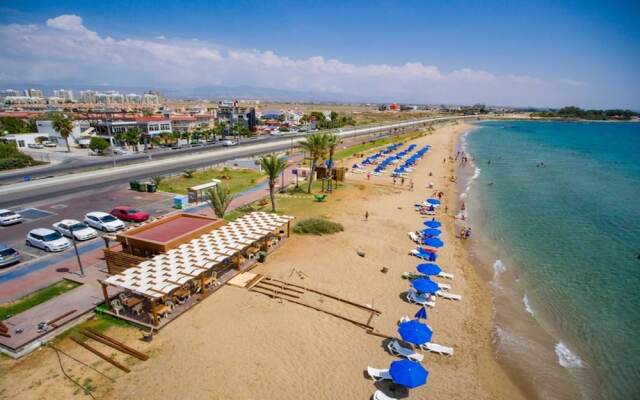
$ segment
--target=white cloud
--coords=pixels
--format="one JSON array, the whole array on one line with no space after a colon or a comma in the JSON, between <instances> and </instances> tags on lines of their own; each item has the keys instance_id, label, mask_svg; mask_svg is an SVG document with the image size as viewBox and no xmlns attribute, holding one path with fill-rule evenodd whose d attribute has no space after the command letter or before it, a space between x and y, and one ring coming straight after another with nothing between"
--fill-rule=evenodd
<instances>
[{"instance_id":1,"label":"white cloud","mask_svg":"<svg viewBox=\"0 0 640 400\"><path fill-rule=\"evenodd\" d=\"M582 87L587 85L587 83L585 82L572 79L561 79L560 82L566 85L577 87Z\"/></svg>"},{"instance_id":2,"label":"white cloud","mask_svg":"<svg viewBox=\"0 0 640 400\"><path fill-rule=\"evenodd\" d=\"M66 82L91 85L107 82L113 85L130 86L187 87L211 85L266 87L310 92L341 93L376 99L408 99L426 102L482 102L508 104L518 103L531 104L528 100L534 89L539 92L548 84L537 78L515 74L499 75L488 71L470 68L442 71L438 66L412 62L399 65L389 64L358 65L320 56L298 59L277 54L269 50L247 49L226 49L215 44L193 39L183 40L158 36L148 39L101 36L84 25L81 17L76 15L61 15L47 20L45 25L0 25L0 83L6 86L13 82L50 83Z\"/></svg>"}]
</instances>

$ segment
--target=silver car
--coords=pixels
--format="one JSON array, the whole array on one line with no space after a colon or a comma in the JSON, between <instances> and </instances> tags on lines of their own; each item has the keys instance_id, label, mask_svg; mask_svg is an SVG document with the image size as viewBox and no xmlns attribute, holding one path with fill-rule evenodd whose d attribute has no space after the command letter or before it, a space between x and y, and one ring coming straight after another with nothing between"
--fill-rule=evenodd
<instances>
[{"instance_id":1,"label":"silver car","mask_svg":"<svg viewBox=\"0 0 640 400\"><path fill-rule=\"evenodd\" d=\"M6 267L16 263L20 261L22 257L20 253L15 249L1 243L0 244L0 268Z\"/></svg>"},{"instance_id":2,"label":"silver car","mask_svg":"<svg viewBox=\"0 0 640 400\"><path fill-rule=\"evenodd\" d=\"M19 223L23 221L23 219L21 215L17 213L7 209L0 209L0 224L1 226L5 226Z\"/></svg>"}]
</instances>

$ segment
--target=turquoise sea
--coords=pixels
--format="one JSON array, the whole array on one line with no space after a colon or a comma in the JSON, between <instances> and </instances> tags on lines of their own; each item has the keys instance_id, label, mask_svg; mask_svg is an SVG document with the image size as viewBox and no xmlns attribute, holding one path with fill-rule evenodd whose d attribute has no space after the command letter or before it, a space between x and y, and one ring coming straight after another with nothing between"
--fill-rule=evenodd
<instances>
[{"instance_id":1,"label":"turquoise sea","mask_svg":"<svg viewBox=\"0 0 640 400\"><path fill-rule=\"evenodd\" d=\"M522 388L540 398L628 399L640 398L640 123L610 122L490 121L478 123L475 129L462 139L462 147L472 158L470 165L458 167L471 183L461 200L467 203L467 217L463 223L473 228L472 255L481 265L494 293L496 310L494 335L499 359Z\"/></svg>"}]
</instances>

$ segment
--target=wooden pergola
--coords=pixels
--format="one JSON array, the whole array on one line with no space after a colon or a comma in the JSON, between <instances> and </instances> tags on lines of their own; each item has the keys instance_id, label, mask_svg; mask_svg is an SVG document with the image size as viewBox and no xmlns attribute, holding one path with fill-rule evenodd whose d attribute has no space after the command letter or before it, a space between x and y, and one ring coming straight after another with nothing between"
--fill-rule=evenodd
<instances>
[{"instance_id":1,"label":"wooden pergola","mask_svg":"<svg viewBox=\"0 0 640 400\"><path fill-rule=\"evenodd\" d=\"M286 232L286 237L290 235L290 223L294 217L262 212L254 212L240 218L164 253L142 262L100 282L103 292L106 308L110 309L108 286L117 287L144 297L150 301L153 323L157 326L159 321L155 309L156 302L164 300L175 291L190 282L198 280L200 288L204 293L206 276L222 264L232 262L238 270L241 266L242 251L257 243L261 243L264 250L268 251L268 241L275 231Z\"/></svg>"}]
</instances>

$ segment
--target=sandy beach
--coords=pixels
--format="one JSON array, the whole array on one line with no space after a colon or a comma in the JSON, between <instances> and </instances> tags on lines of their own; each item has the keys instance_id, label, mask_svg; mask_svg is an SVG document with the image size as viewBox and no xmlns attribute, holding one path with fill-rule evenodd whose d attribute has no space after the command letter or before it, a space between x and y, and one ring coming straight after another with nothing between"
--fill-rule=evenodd
<instances>
[{"instance_id":1,"label":"sandy beach","mask_svg":"<svg viewBox=\"0 0 640 400\"><path fill-rule=\"evenodd\" d=\"M419 146L429 143L432 147L411 175L416 189L394 186L388 176L374 177L368 182L364 175L348 175L348 184L331 196L321 214L344 225L344 232L326 237L294 235L263 264L251 271L331 293L359 303L372 305L383 313L371 321L377 332L397 336L396 323L401 316L414 314L419 308L403 299L410 283L400 277L404 271L414 271L419 260L407 254L414 246L406 233L421 228L423 219L413 210L413 204L422 201L436 189L443 191L449 215L439 213L446 245L439 252L438 263L445 271L455 275L450 292L464 296L458 303L438 298L436 307L428 310L428 322L434 331L433 342L454 347L456 353L452 358L426 353L423 364L430 373L427 385L411 391L410 399L519 399L524 397L496 361L491 341L492 301L488 287L468 261L464 244L455 237L454 215L457 208L456 184L449 179L455 172L455 163L443 159L455 154L457 137L471 128L465 124L453 124L438 129L432 134L413 141ZM163 329L150 344L140 342L138 331L119 328L111 330L111 334L150 354L147 362L131 362L132 373L126 374L109 368L81 349L68 347L69 353L115 378L113 383L91 369L63 360L79 380L90 378L98 399L194 399L369 399L377 387L366 376L366 366L386 368L396 359L383 348L383 338L368 334L360 327L323 313L236 287L226 286ZM55 353L49 349L44 349L17 363L5 359L1 364L0 398L53 398L86 397L61 375ZM318 304L362 321L368 320L368 313L336 304L322 304ZM434 189L426 189L427 182L434 182ZM366 210L369 214L368 222L363 218Z\"/></svg>"}]
</instances>

